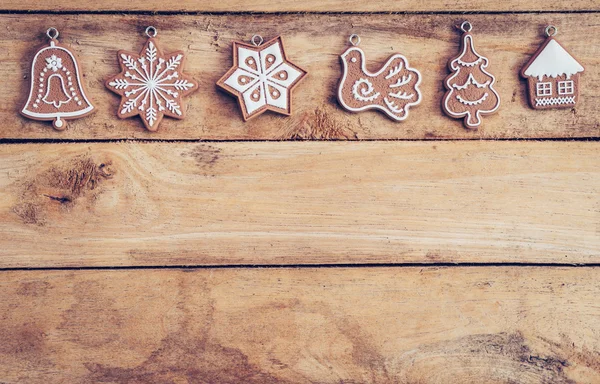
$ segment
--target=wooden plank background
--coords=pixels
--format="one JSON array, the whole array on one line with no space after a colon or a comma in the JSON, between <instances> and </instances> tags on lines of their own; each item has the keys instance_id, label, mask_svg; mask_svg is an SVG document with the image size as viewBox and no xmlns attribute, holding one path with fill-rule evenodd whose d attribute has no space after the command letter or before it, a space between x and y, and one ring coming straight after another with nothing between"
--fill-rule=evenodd
<instances>
[{"instance_id":1,"label":"wooden plank background","mask_svg":"<svg viewBox=\"0 0 600 384\"><path fill-rule=\"evenodd\" d=\"M426 384L600 383L599 267L600 263L600 4L595 0L541 2L475 0L389 1L190 1L59 1L5 0L0 6L0 64L0 333L0 384L106 383L127 384L241 383ZM157 26L162 49L188 52L187 72L200 81L200 91L188 98L187 120L164 120L158 133L147 133L137 119L116 119L117 98L104 88L104 79L117 72L116 50L140 50L146 25ZM289 57L310 74L295 92L295 114L288 119L269 114L243 124L235 99L215 89L214 83L231 65L231 39L247 40L257 32L267 38L282 34ZM339 54L345 50L350 33L359 33L371 70L384 63L389 55L401 51L422 74L424 99L407 121L398 124L377 113L347 114L336 104L335 93L340 74ZM79 54L96 114L73 122L61 133L17 114L27 95L31 57L52 25L60 28L62 41ZM466 18L473 22L477 49L490 58L502 100L499 114L487 117L480 131L468 131L440 110L447 60L458 51L459 34L455 27ZM543 40L541 32L548 23L559 26L559 39L587 68L582 77L581 104L570 110L533 111L527 106L519 71Z\"/></svg>"},{"instance_id":2,"label":"wooden plank background","mask_svg":"<svg viewBox=\"0 0 600 384\"><path fill-rule=\"evenodd\" d=\"M600 259L600 143L514 142L465 142L271 143L123 143L6 145L0 158L0 174L7 183L0 184L0 230L6 234L0 240L0 267L273 264L303 264L481 262L597 263Z\"/></svg>"},{"instance_id":3,"label":"wooden plank background","mask_svg":"<svg viewBox=\"0 0 600 384\"><path fill-rule=\"evenodd\" d=\"M0 320L0 377L7 383L332 383L505 383L541 384L596 383L600 380L600 349L598 268L455 267L451 268L357 268L192 270L5 272L1 281Z\"/></svg>"},{"instance_id":4,"label":"wooden plank background","mask_svg":"<svg viewBox=\"0 0 600 384\"><path fill-rule=\"evenodd\" d=\"M265 12L269 13L286 12L396 12L464 12L485 11L506 12L529 11L596 11L600 10L598 2L594 0L561 0L548 2L537 0L525 2L517 0L435 0L425 1L405 0L401 1L393 0L383 0L375 2L367 2L359 0L306 0L302 1L290 0L279 1L275 4L265 0L248 0L243 2L235 0L206 0L202 1L186 0L170 1L148 0L132 0L128 1L106 0L94 3L77 0L58 0L50 2L42 2L34 0L5 0L0 9L6 10L27 11L138 11L165 12Z\"/></svg>"},{"instance_id":5,"label":"wooden plank background","mask_svg":"<svg viewBox=\"0 0 600 384\"><path fill-rule=\"evenodd\" d=\"M498 78L496 88L503 99L499 114L486 117L482 128L476 132L464 129L461 120L451 119L441 113L440 105L444 92L443 80L448 74L447 61L459 51L460 33L456 28L467 16L430 14L406 15L180 15L141 16L133 15L0 15L0 25L6 25L0 47L5 54L0 70L4 92L0 93L0 138L21 139L123 139L127 138L203 140L376 139L581 138L600 137L600 116L596 113L600 100L600 61L600 14L527 14L467 15L473 24L477 49L491 59L490 71ZM119 98L104 87L104 80L119 71L116 53L119 48L138 52L145 40L143 32L147 25L157 26L161 45L166 51L182 49L187 52L187 72L200 82L200 91L188 97L187 117L184 121L164 119L158 132L147 132L138 119L119 120L116 116ZM268 39L282 33L289 58L310 73L294 93L294 113L289 119L270 113L247 123L243 123L236 99L216 89L215 82L232 66L231 42L234 38L247 40L256 32ZM352 33L360 33L370 69L376 70L394 52L402 52L423 75L422 87L423 101L405 122L396 122L375 111L353 114L340 109L336 99L336 91L341 73L339 56L348 46L348 36ZM27 99L30 64L29 59L39 46L46 43L45 28L62 25L60 39L79 54L90 98L98 109L92 117L71 121L65 131L57 132L47 124L29 120L16 113ZM518 72L543 41L543 29L552 22L560 28L558 38L587 68L583 75L580 105L570 110L532 111L527 104L525 84Z\"/></svg>"}]
</instances>

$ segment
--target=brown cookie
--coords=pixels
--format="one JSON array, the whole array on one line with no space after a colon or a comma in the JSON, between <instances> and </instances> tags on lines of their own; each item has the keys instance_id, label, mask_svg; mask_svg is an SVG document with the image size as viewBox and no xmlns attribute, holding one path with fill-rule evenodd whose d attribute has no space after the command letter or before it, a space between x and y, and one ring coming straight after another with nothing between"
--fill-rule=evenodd
<instances>
[{"instance_id":1,"label":"brown cookie","mask_svg":"<svg viewBox=\"0 0 600 384\"><path fill-rule=\"evenodd\" d=\"M28 99L21 111L22 115L34 120L53 121L54 128L58 130L64 130L66 126L65 120L80 118L93 112L94 108L86 95L78 62L76 56L66 47L57 42L58 32L55 28L49 28L47 34L50 39L50 44L39 49L32 60L30 90Z\"/></svg>"},{"instance_id":2,"label":"brown cookie","mask_svg":"<svg viewBox=\"0 0 600 384\"><path fill-rule=\"evenodd\" d=\"M399 54L392 55L379 71L372 73L367 70L364 52L356 46L360 40L357 35L352 35L350 41L354 46L345 51L340 57L343 65L343 72L338 91L338 99L341 105L349 111L356 112L372 109L382 110L391 118L398 121L405 120L408 116L410 107L418 105L423 100L419 88L421 80L420 72L410 67L407 59Z\"/></svg>"},{"instance_id":3,"label":"brown cookie","mask_svg":"<svg viewBox=\"0 0 600 384\"><path fill-rule=\"evenodd\" d=\"M233 41L233 53L234 65L228 72L217 81L217 85L228 92L238 97L239 103L244 121L251 119L269 110L285 115L290 115L292 111L292 91L306 76L307 72L289 61L285 53L281 37L277 37L263 44L260 36L253 36L253 45Z\"/></svg>"},{"instance_id":4,"label":"brown cookie","mask_svg":"<svg viewBox=\"0 0 600 384\"><path fill-rule=\"evenodd\" d=\"M449 61L449 66L451 73L444 82L447 91L443 100L442 107L447 115L454 118L463 118L465 127L471 129L478 129L482 123L482 116L495 113L500 107L500 98L494 87L495 77L486 70L490 61L476 52L473 43L473 37L470 33L471 27L469 23L465 22L462 27L463 31L461 53Z\"/></svg>"},{"instance_id":5,"label":"brown cookie","mask_svg":"<svg viewBox=\"0 0 600 384\"><path fill-rule=\"evenodd\" d=\"M156 132L163 117L167 116L177 119L184 119L186 110L183 98L198 89L198 82L183 72L185 57L184 51L177 51L166 54L158 47L155 28L149 26L146 32L149 37L141 51L137 53L119 51L117 55L121 69L121 73L107 80L105 84L108 89L121 96L121 101L116 115L122 119L139 115L147 129Z\"/></svg>"},{"instance_id":6,"label":"brown cookie","mask_svg":"<svg viewBox=\"0 0 600 384\"><path fill-rule=\"evenodd\" d=\"M580 74L584 72L584 67L553 37L558 30L550 25L546 30L547 39L523 68L520 75L527 79L529 104L534 109L567 108L575 106L579 99L580 79Z\"/></svg>"}]
</instances>

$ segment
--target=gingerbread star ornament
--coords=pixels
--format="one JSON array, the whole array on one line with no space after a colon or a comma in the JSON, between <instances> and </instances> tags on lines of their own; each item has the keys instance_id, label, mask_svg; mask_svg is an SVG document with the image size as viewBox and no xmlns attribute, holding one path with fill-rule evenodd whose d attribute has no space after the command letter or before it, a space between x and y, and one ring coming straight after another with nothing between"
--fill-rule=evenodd
<instances>
[{"instance_id":1,"label":"gingerbread star ornament","mask_svg":"<svg viewBox=\"0 0 600 384\"><path fill-rule=\"evenodd\" d=\"M246 121L259 115L268 110L289 116L292 112L292 91L306 75L306 71L289 61L285 53L281 37L277 37L263 44L262 37L255 35L252 39L252 45L239 42L233 42L233 51L234 65L217 83L217 85L238 98L243 118Z\"/></svg>"},{"instance_id":2,"label":"gingerbread star ornament","mask_svg":"<svg viewBox=\"0 0 600 384\"><path fill-rule=\"evenodd\" d=\"M105 85L110 90L121 96L121 101L117 114L119 118L127 118L139 115L147 129L156 132L163 117L167 116L177 119L184 119L186 110L183 98L198 89L198 83L189 76L183 73L185 56L182 50L166 54L158 47L156 36L156 27L147 27L146 32L148 39L139 54L123 51L118 51L118 58L122 72L107 80Z\"/></svg>"}]
</instances>

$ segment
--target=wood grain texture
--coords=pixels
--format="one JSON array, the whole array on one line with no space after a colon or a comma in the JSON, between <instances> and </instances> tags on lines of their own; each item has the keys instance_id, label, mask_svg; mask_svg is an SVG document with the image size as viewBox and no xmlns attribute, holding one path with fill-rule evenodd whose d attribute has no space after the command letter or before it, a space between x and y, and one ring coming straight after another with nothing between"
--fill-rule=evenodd
<instances>
[{"instance_id":1,"label":"wood grain texture","mask_svg":"<svg viewBox=\"0 0 600 384\"><path fill-rule=\"evenodd\" d=\"M3 145L0 149L0 267L155 265L281 264L443 262L524 262L599 263L600 255L600 142L479 142L427 142L194 143L124 143Z\"/></svg>"},{"instance_id":2,"label":"wood grain texture","mask_svg":"<svg viewBox=\"0 0 600 384\"><path fill-rule=\"evenodd\" d=\"M1 272L0 284L0 376L5 383L111 383L116 384L151 383L332 383L476 383L567 384L600 382L599 268L475 268L404 268L221 270L69 271Z\"/></svg>"},{"instance_id":3,"label":"wood grain texture","mask_svg":"<svg viewBox=\"0 0 600 384\"><path fill-rule=\"evenodd\" d=\"M552 13L548 14L481 14L467 16L474 25L476 49L491 60L490 70L498 79L497 88L503 101L498 114L487 118L479 131L472 132L463 128L461 122L444 116L441 107L448 59L458 54L460 35L455 27L465 18L457 15L330 15L326 14L242 15L44 15L1 15L0 24L5 26L0 41L0 49L4 52L0 72L3 83L0 95L0 138L28 139L33 138L87 139L122 138L234 140L413 139L540 138L600 137L600 118L596 110L600 102L600 13L571 14ZM182 49L188 53L186 71L200 82L200 91L189 98L186 121L166 119L157 133L146 132L138 119L119 120L116 116L119 100L104 87L104 80L119 71L116 56L119 49L137 52L144 43L143 31L148 24L158 27L161 45L165 51ZM216 89L215 83L232 64L231 40L247 40L256 32L268 39L282 34L289 59L309 72L308 78L294 91L294 115L288 118L269 113L246 124L242 121L236 99ZM48 26L60 26L61 42L71 46L80 57L90 97L98 109L93 116L72 122L65 132L56 132L46 124L30 121L20 116L17 111L25 101L28 89L30 60L37 47L47 41L43 34ZM348 46L347 40L350 33L360 33L369 68L379 68L392 53L402 53L423 76L423 103L412 110L409 120L398 123L375 111L356 114L349 113L337 106L336 91L341 72L340 55ZM550 22L560 28L559 39L587 69L582 78L581 103L573 110L534 111L527 106L526 85L518 72L543 41L542 31Z\"/></svg>"},{"instance_id":4,"label":"wood grain texture","mask_svg":"<svg viewBox=\"0 0 600 384\"><path fill-rule=\"evenodd\" d=\"M173 1L143 0L132 0L128 1L106 0L92 3L79 0L61 0L50 2L42 2L34 0L5 0L0 8L4 10L67 11L133 11L172 12L176 11L199 12L398 12L495 11L513 12L518 11L569 11L600 10L597 0L577 0L569 1L563 0L547 2L538 0L525 2L517 0L496 1L492 0L431 0L426 2L415 0L405 0L401 1L385 0L374 2L368 2L357 0L346 1L342 0L288 0L275 2L264 0L249 0L244 2L237 0L206 0L202 1L186 0Z\"/></svg>"}]
</instances>

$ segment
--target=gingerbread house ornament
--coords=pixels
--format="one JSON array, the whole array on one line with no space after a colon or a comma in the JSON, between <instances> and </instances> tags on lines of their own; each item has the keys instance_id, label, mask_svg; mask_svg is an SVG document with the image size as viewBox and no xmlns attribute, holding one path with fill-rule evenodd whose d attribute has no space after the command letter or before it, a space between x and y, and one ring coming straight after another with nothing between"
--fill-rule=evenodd
<instances>
[{"instance_id":1,"label":"gingerbread house ornament","mask_svg":"<svg viewBox=\"0 0 600 384\"><path fill-rule=\"evenodd\" d=\"M554 37L557 32L557 28L549 25L546 29L547 39L521 71L521 75L528 80L528 91L530 106L534 109L567 108L575 107L579 99L580 74L584 72L584 68Z\"/></svg>"}]
</instances>

